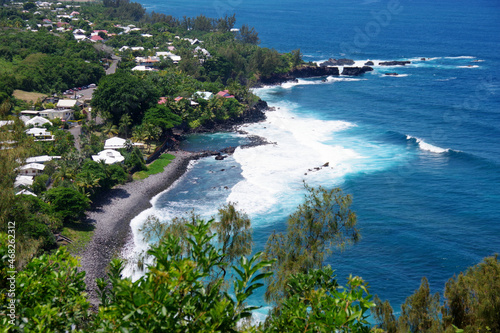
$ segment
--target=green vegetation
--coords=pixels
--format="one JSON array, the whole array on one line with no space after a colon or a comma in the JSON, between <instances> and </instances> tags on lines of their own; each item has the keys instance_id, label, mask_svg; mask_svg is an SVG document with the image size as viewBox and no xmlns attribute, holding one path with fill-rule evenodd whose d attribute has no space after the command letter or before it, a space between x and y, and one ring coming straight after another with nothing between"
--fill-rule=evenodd
<instances>
[{"instance_id":1,"label":"green vegetation","mask_svg":"<svg viewBox=\"0 0 500 333\"><path fill-rule=\"evenodd\" d=\"M403 332L494 332L500 331L500 263L497 256L485 258L483 262L448 280L444 292L443 303L441 303L439 293L431 294L427 279L423 278L420 288L412 295L407 298L401 309L401 314L397 320L388 301L382 302L378 297L374 297L377 305L374 309L374 316L379 322L381 328L390 333Z\"/></svg>"},{"instance_id":2,"label":"green vegetation","mask_svg":"<svg viewBox=\"0 0 500 333\"><path fill-rule=\"evenodd\" d=\"M163 172L165 167L175 158L175 156L170 154L162 154L160 157L148 166L146 171L141 171L137 172L133 175L133 179L135 180L144 179L150 176L151 175Z\"/></svg>"}]
</instances>

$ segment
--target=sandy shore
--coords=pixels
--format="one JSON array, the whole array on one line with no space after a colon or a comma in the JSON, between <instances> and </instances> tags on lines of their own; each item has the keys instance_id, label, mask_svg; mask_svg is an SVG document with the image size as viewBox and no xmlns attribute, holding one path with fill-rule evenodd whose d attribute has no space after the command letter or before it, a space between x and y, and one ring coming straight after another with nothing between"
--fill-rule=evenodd
<instances>
[{"instance_id":1,"label":"sandy shore","mask_svg":"<svg viewBox=\"0 0 500 333\"><path fill-rule=\"evenodd\" d=\"M99 302L96 290L95 278L106 277L106 269L112 258L117 257L131 232L130 221L141 212L151 207L150 201L152 197L168 188L180 177L184 174L190 161L197 158L199 154L181 151L169 152L177 157L161 173L153 175L143 180L136 181L115 187L103 198L95 202L92 210L87 213L87 220L95 225L94 235L84 250L78 254L81 258L81 269L86 272L86 283L90 301L96 306Z\"/></svg>"}]
</instances>

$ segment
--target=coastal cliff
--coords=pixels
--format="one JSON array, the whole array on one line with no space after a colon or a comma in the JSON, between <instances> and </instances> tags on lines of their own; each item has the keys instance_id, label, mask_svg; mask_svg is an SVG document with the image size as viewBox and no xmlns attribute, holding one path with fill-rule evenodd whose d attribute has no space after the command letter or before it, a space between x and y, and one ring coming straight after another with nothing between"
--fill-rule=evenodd
<instances>
[{"instance_id":1,"label":"coastal cliff","mask_svg":"<svg viewBox=\"0 0 500 333\"><path fill-rule=\"evenodd\" d=\"M300 78L306 78L330 76L340 76L340 71L338 67L314 66L309 65L295 68L286 73L279 74L275 74L265 77L261 77L257 85L255 86L260 87L266 85L278 85L287 82L291 81L295 81ZM362 67L345 67L342 73L342 75L358 76L363 74L374 69L368 66L364 66Z\"/></svg>"}]
</instances>

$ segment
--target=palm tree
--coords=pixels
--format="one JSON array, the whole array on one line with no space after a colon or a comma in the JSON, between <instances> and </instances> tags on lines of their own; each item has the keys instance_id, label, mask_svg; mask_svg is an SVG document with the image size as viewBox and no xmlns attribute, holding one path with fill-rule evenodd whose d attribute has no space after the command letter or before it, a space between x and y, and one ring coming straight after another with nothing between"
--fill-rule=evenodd
<instances>
[{"instance_id":1,"label":"palm tree","mask_svg":"<svg viewBox=\"0 0 500 333\"><path fill-rule=\"evenodd\" d=\"M125 138L128 138L128 129L129 127L132 123L132 119L129 114L125 114L121 117L119 125L119 132L125 134Z\"/></svg>"},{"instance_id":2,"label":"palm tree","mask_svg":"<svg viewBox=\"0 0 500 333\"><path fill-rule=\"evenodd\" d=\"M141 126L136 126L132 134L132 141L137 142L143 142L145 139L145 131L144 126L140 125Z\"/></svg>"},{"instance_id":3,"label":"palm tree","mask_svg":"<svg viewBox=\"0 0 500 333\"><path fill-rule=\"evenodd\" d=\"M54 185L57 185L64 181L70 181L74 180L75 176L74 170L70 167L69 167L67 163L61 163L57 169L53 176Z\"/></svg>"},{"instance_id":4,"label":"palm tree","mask_svg":"<svg viewBox=\"0 0 500 333\"><path fill-rule=\"evenodd\" d=\"M99 184L100 178L99 178L90 172L87 171L83 173L80 173L76 181L76 185L80 188L83 194L85 194L88 198L94 191L94 189L100 186Z\"/></svg>"},{"instance_id":5,"label":"palm tree","mask_svg":"<svg viewBox=\"0 0 500 333\"><path fill-rule=\"evenodd\" d=\"M160 137L161 133L161 129L157 126L151 123L146 123L142 126L144 126L145 135L145 139L147 143L148 147L148 153L150 150L151 142L156 140Z\"/></svg>"},{"instance_id":6,"label":"palm tree","mask_svg":"<svg viewBox=\"0 0 500 333\"><path fill-rule=\"evenodd\" d=\"M118 131L119 133L118 127L111 122L108 123L107 122L103 129L103 133L105 133L108 137L112 137L118 134Z\"/></svg>"}]
</instances>

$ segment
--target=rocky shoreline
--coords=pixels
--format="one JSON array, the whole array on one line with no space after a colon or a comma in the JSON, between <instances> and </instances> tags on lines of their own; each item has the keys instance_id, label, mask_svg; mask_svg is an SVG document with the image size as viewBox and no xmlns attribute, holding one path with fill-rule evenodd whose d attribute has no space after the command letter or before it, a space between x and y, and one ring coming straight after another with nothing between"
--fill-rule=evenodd
<instances>
[{"instance_id":1,"label":"rocky shoreline","mask_svg":"<svg viewBox=\"0 0 500 333\"><path fill-rule=\"evenodd\" d=\"M101 198L95 200L91 210L86 213L87 221L95 226L93 238L80 253L81 270L86 272L86 282L89 299L95 307L99 304L95 279L106 277L108 264L111 260L119 255L131 231L130 226L130 221L141 212L151 207L150 199L169 187L186 172L190 161L200 158L203 154L181 151L169 152L177 157L166 167L162 173L152 175L145 179L131 182L114 188Z\"/></svg>"}]
</instances>

